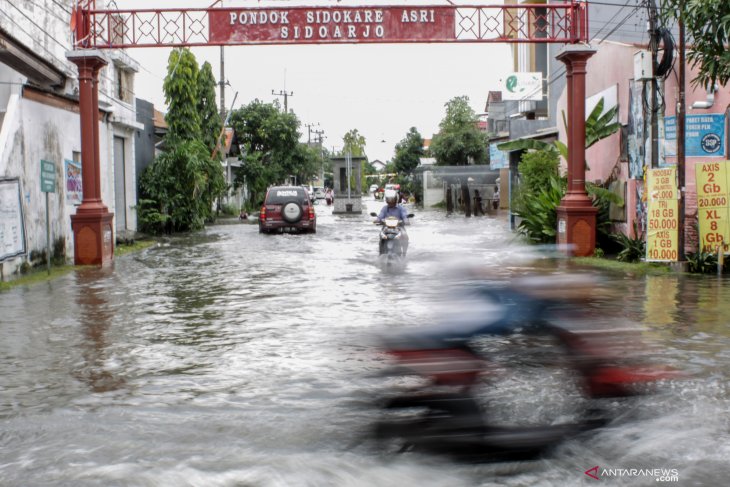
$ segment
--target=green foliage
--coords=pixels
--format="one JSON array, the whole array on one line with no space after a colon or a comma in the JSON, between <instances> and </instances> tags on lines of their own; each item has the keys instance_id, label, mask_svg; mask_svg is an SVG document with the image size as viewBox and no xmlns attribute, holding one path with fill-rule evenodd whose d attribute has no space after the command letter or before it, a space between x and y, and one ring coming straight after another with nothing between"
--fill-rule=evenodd
<instances>
[{"instance_id":1,"label":"green foliage","mask_svg":"<svg viewBox=\"0 0 730 487\"><path fill-rule=\"evenodd\" d=\"M610 250L615 244L615 239L613 239L610 229L612 223L610 217L610 205L613 204L623 206L624 202L622 198L609 190L591 183L586 183L586 191L593 201L593 206L597 207L598 211L596 217L596 228L597 232L596 239L596 246L605 250Z\"/></svg>"},{"instance_id":2,"label":"green foliage","mask_svg":"<svg viewBox=\"0 0 730 487\"><path fill-rule=\"evenodd\" d=\"M366 138L361 135L357 129L352 129L343 136L343 148L340 155L344 156L349 153L352 157L360 157L365 156Z\"/></svg>"},{"instance_id":3,"label":"green foliage","mask_svg":"<svg viewBox=\"0 0 730 487\"><path fill-rule=\"evenodd\" d=\"M645 257L646 251L645 240L635 220L633 227L635 237L628 236L622 233L612 235L612 238L620 245L622 249L617 255L617 259L622 262L632 263L641 261Z\"/></svg>"},{"instance_id":4,"label":"green foliage","mask_svg":"<svg viewBox=\"0 0 730 487\"><path fill-rule=\"evenodd\" d=\"M302 184L310 181L311 177L318 174L322 163L322 153L315 147L310 147L299 142L299 132L300 122L294 113L284 113L274 104L268 104L257 99L247 105L232 112L229 121L236 133L239 144L243 146L242 165L236 173L236 182L241 185L244 181L248 186L250 196L249 205L256 207L262 203L267 188L274 184L281 184L288 176L295 176Z\"/></svg>"},{"instance_id":5,"label":"green foliage","mask_svg":"<svg viewBox=\"0 0 730 487\"><path fill-rule=\"evenodd\" d=\"M686 256L688 264L688 271L694 273L703 273L708 274L717 272L718 262L718 257L716 253L701 251L694 253L688 253Z\"/></svg>"},{"instance_id":6,"label":"green foliage","mask_svg":"<svg viewBox=\"0 0 730 487\"><path fill-rule=\"evenodd\" d=\"M138 214L141 230L154 234L202 229L205 221L213 218L213 203L225 188L220 162L211 159L206 146L198 140L180 142L170 147L162 154L143 172L140 184L141 194Z\"/></svg>"},{"instance_id":7,"label":"green foliage","mask_svg":"<svg viewBox=\"0 0 730 487\"><path fill-rule=\"evenodd\" d=\"M618 109L618 105L615 106L603 113L604 103L604 99L601 98L591 112L586 120L586 142L585 147L588 148L592 146L600 140L611 135L620 129L620 124L618 121L614 122L612 120L617 117Z\"/></svg>"},{"instance_id":8,"label":"green foliage","mask_svg":"<svg viewBox=\"0 0 730 487\"><path fill-rule=\"evenodd\" d=\"M395 156L393 160L397 173L411 173L420 163L420 158L424 156L424 139L415 127L411 127L409 131L403 139L396 144L395 149Z\"/></svg>"},{"instance_id":9,"label":"green foliage","mask_svg":"<svg viewBox=\"0 0 730 487\"><path fill-rule=\"evenodd\" d=\"M483 164L487 161L488 151L488 139L485 133L479 130L476 122L477 118L476 114L469 104L469 98L465 96L452 98L446 105L446 115L439 125L440 129L439 133L434 137L430 147L431 154L436 158L438 165L452 165Z\"/></svg>"},{"instance_id":10,"label":"green foliage","mask_svg":"<svg viewBox=\"0 0 730 487\"><path fill-rule=\"evenodd\" d=\"M216 148L220 137L223 125L216 104L216 82L212 72L211 65L206 61L201 68L198 78L198 87L197 110L200 115L200 124L202 141L212 154ZM222 151L218 150L215 155L218 160L222 159Z\"/></svg>"},{"instance_id":11,"label":"green foliage","mask_svg":"<svg viewBox=\"0 0 730 487\"><path fill-rule=\"evenodd\" d=\"M166 142L173 144L177 141L195 140L200 137L200 115L197 109L197 99L199 94L198 85L198 63L188 48L172 50L168 59L168 73L164 81L163 85L168 111L165 117L168 127L168 132L165 138Z\"/></svg>"},{"instance_id":12,"label":"green foliage","mask_svg":"<svg viewBox=\"0 0 730 487\"><path fill-rule=\"evenodd\" d=\"M566 183L563 178L554 175L549 178L548 184L536 191L522 194L522 200L519 208L514 211L521 219L517 231L533 243L554 243L557 230L557 209L564 194Z\"/></svg>"},{"instance_id":13,"label":"green foliage","mask_svg":"<svg viewBox=\"0 0 730 487\"><path fill-rule=\"evenodd\" d=\"M726 0L661 0L661 11L665 20L678 20L681 14L684 22L688 39L687 44L689 48L687 59L693 67L698 68L698 74L692 81L695 86L707 88L715 84L726 85L730 79L730 51L727 46L730 42L730 3ZM684 6L682 13L679 9Z\"/></svg>"},{"instance_id":14,"label":"green foliage","mask_svg":"<svg viewBox=\"0 0 730 487\"><path fill-rule=\"evenodd\" d=\"M196 59L188 49L176 49L171 52L168 62L168 74L163 85L168 106L166 120L170 128L165 138L166 150L141 174L139 191L138 218L141 231L154 234L201 229L205 222L214 218L213 206L216 200L226 189L225 179L220 162L211 158L212 149L221 128L220 119L215 109L215 83L209 63L204 64L203 75L199 73ZM201 130L201 119L204 124Z\"/></svg>"},{"instance_id":15,"label":"green foliage","mask_svg":"<svg viewBox=\"0 0 730 487\"><path fill-rule=\"evenodd\" d=\"M547 186L551 179L559 175L559 162L557 152L551 150L545 151L526 152L522 155L519 166L520 174L520 186L523 191L530 193L534 193Z\"/></svg>"}]
</instances>

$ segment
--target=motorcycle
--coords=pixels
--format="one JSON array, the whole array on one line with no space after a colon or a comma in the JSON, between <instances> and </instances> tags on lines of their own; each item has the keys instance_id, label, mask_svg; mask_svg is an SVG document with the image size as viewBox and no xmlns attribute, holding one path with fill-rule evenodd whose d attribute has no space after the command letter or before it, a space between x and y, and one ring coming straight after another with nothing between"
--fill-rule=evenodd
<instances>
[{"instance_id":1,"label":"motorcycle","mask_svg":"<svg viewBox=\"0 0 730 487\"><path fill-rule=\"evenodd\" d=\"M379 254L386 267L394 266L402 262L406 255L408 246L408 237L403 227L403 221L393 217L387 217L381 222L374 222L382 226L379 235ZM377 218L377 214L373 212L370 215ZM413 218L414 214L408 214L408 218Z\"/></svg>"},{"instance_id":2,"label":"motorcycle","mask_svg":"<svg viewBox=\"0 0 730 487\"><path fill-rule=\"evenodd\" d=\"M379 401L380 416L371 432L381 449L397 452L416 451L454 456L461 459L483 461L522 460L538 457L562 441L606 425L624 412L619 403L649 392L661 380L678 378L681 374L668 368L651 366L627 355L627 343L637 346L636 336L624 337L613 330L607 333L559 326L549 319L559 317L561 311L574 310L577 303L564 299L567 282L552 282L542 289L544 295L531 293L530 282L516 280L507 286L481 286L467 294L468 298L457 306L461 314L444 325L407 331L383 338L383 352L394 360L394 366L383 375L402 384L398 391L387 395ZM485 401L491 391L509 395L509 382L499 378L521 373L516 369L527 371L528 378L517 381L512 387L515 396L523 395L526 387L534 391L537 382L529 377L542 374L540 381L548 383L548 397L563 405L547 417L543 411L536 418L529 418L531 411L514 411L525 399L504 398ZM520 344L516 353L500 363L496 356L485 353L492 341L503 343L511 336ZM543 397L538 405L528 402L528 408L545 410ZM545 379L563 376L562 383ZM570 283L580 287L582 280ZM512 416L506 421L499 414ZM501 400L504 408L497 409Z\"/></svg>"}]
</instances>

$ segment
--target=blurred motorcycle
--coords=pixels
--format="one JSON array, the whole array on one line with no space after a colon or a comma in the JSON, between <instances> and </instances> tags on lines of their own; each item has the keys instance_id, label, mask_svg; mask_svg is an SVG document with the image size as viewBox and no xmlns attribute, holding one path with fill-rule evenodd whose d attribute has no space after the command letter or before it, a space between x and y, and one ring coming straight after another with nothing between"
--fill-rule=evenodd
<instances>
[{"instance_id":1,"label":"blurred motorcycle","mask_svg":"<svg viewBox=\"0 0 730 487\"><path fill-rule=\"evenodd\" d=\"M626 351L638 343L635 337L612 330L608 332L586 329L573 329L555 324L564 314L567 321L576 322L570 316L581 304L571 290L583 293L591 285L575 275L546 281L538 279L516 280L505 286L482 286L462 295L462 300L453 306L461 311L447 323L436 327L411 329L383 338L383 350L395 364L385 375L398 383L398 390L379 400L380 416L372 431L375 440L385 449L448 454L471 460L522 460L536 457L562 441L611 422L622 411L615 403L649 392L653 383L680 376L669 368L649 366ZM515 397L484 400L492 392L510 390L509 382L500 382L499 376L510 376L518 369L527 370L526 375L511 385ZM517 341L514 353L500 363L498 355L505 350L487 352L491 342L508 343L508 336ZM539 403L524 400L526 388ZM540 411L537 418L527 418L536 410ZM553 412L545 403L553 401ZM512 416L505 422L501 415Z\"/></svg>"}]
</instances>

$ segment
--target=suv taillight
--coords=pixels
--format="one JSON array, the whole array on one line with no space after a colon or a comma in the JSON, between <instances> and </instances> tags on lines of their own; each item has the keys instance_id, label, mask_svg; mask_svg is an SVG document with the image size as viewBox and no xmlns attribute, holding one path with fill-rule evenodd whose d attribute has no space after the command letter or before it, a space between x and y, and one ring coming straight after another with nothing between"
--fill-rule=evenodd
<instances>
[{"instance_id":1,"label":"suv taillight","mask_svg":"<svg viewBox=\"0 0 730 487\"><path fill-rule=\"evenodd\" d=\"M264 206L262 206L260 212L260 220L263 221L266 219L266 207Z\"/></svg>"},{"instance_id":2,"label":"suv taillight","mask_svg":"<svg viewBox=\"0 0 730 487\"><path fill-rule=\"evenodd\" d=\"M309 214L309 220L314 220L315 218L315 212L314 207L310 202L309 207L309 211L308 216Z\"/></svg>"}]
</instances>

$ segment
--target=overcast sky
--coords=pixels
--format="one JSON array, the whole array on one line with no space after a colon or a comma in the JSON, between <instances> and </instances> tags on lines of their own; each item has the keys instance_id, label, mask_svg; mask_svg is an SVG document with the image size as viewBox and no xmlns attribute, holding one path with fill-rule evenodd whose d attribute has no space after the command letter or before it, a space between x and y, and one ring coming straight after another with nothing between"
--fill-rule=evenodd
<instances>
[{"instance_id":1,"label":"overcast sky","mask_svg":"<svg viewBox=\"0 0 730 487\"><path fill-rule=\"evenodd\" d=\"M410 127L416 127L424 138L432 138L445 114L445 103L453 97L467 95L476 114L483 112L488 91L499 89L499 81L512 71L510 48L506 45L486 43L444 44L385 44L230 46L224 48L226 89L225 99L228 110L237 92L235 109L257 98L267 103L278 99L283 106L284 98L271 94L285 91L294 95L288 97L288 107L302 122L303 141L307 141L308 131L304 124L314 124L313 130L324 130L324 144L328 149L341 148L343 135L351 129L357 129L366 139L366 152L371 161L377 159L386 162L393 157L395 144L405 137ZM147 100L164 109L163 80L166 74L170 48L140 48L127 51L140 65L135 84L136 96ZM118 8L206 8L215 0L163 1L115 0ZM220 47L191 48L199 64L209 61L216 79L220 78ZM249 7L270 5L309 6L316 2L237 2L225 0L224 7ZM343 1L339 2L319 1L318 5L374 5L374 1ZM390 4L405 5L411 2L403 1Z\"/></svg>"}]
</instances>

